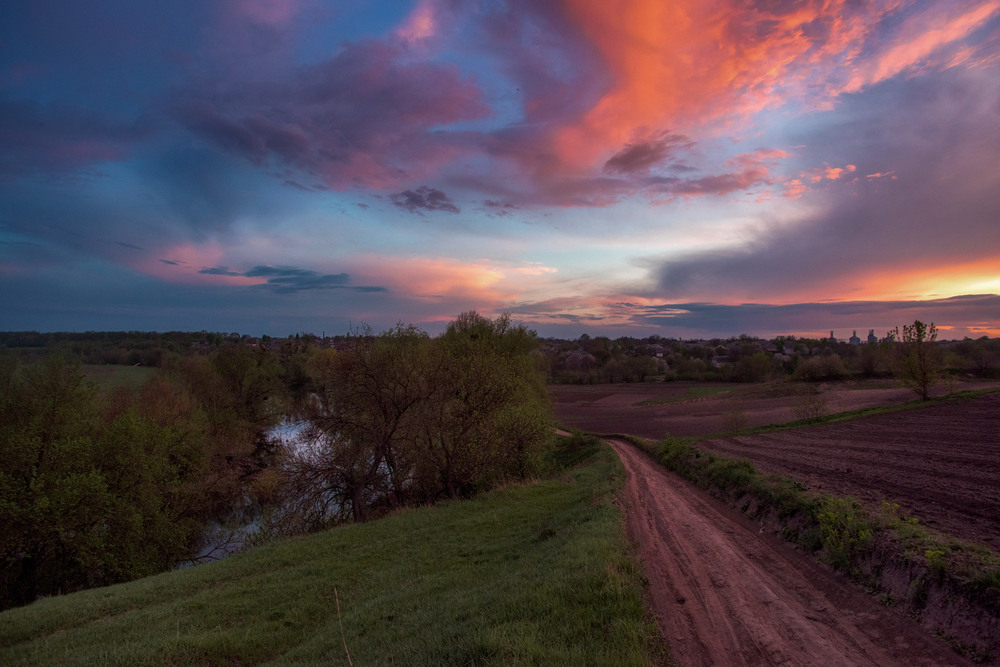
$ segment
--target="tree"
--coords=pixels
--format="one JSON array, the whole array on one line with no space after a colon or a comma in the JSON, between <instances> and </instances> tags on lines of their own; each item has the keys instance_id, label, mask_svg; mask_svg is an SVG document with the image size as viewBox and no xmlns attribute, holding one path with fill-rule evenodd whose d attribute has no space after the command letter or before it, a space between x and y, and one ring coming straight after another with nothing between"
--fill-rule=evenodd
<instances>
[{"instance_id":1,"label":"tree","mask_svg":"<svg viewBox=\"0 0 1000 667\"><path fill-rule=\"evenodd\" d=\"M384 502L391 506L404 503L413 462L414 418L412 414L420 402L426 400L431 391L427 379L427 351L430 337L413 327L400 326L377 336L366 331L356 338L349 349L335 353L323 352L311 366L315 381L322 389L307 416L316 429L314 437L324 441L333 493L342 495L357 522L366 519L371 502Z\"/></svg>"},{"instance_id":2,"label":"tree","mask_svg":"<svg viewBox=\"0 0 1000 667\"><path fill-rule=\"evenodd\" d=\"M897 340L895 360L897 374L906 386L911 388L924 400L928 400L930 389L940 378L943 367L940 352L935 345L937 330L933 323L926 324L916 319L912 325L904 325L901 337L897 326L893 336Z\"/></svg>"},{"instance_id":3,"label":"tree","mask_svg":"<svg viewBox=\"0 0 1000 667\"><path fill-rule=\"evenodd\" d=\"M434 385L436 391L425 404L426 411L422 417L418 476L425 492L454 497L468 496L504 480L522 478L532 473L551 431L550 407L542 378L535 368L531 353L538 343L535 333L520 326L512 326L508 314L491 321L472 311L461 314L435 342Z\"/></svg>"},{"instance_id":4,"label":"tree","mask_svg":"<svg viewBox=\"0 0 1000 667\"><path fill-rule=\"evenodd\" d=\"M163 405L152 409L123 393L107 399L85 382L78 363L63 357L54 357L21 368L6 360L0 363L0 515L0 608L29 602L37 597L129 580L168 569L190 555L200 534L201 521L191 510L200 504L188 498L202 472L203 432L161 422Z\"/></svg>"},{"instance_id":5,"label":"tree","mask_svg":"<svg viewBox=\"0 0 1000 667\"><path fill-rule=\"evenodd\" d=\"M366 521L385 508L448 497L465 497L509 479L522 479L534 473L552 430L551 410L533 352L538 344L534 332L511 325L507 315L491 320L472 312L460 315L439 338L432 339L417 328L400 325L377 336L366 330L342 350L317 352L308 363L315 394L301 409L309 425L304 440L287 449L282 468L286 478L283 505L269 520L268 533L310 532L336 521Z\"/></svg>"}]
</instances>

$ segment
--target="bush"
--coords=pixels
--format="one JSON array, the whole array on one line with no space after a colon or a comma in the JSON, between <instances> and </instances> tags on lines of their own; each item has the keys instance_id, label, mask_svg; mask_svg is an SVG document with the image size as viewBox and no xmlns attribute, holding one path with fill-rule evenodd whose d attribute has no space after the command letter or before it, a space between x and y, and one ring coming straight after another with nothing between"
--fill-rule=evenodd
<instances>
[{"instance_id":1,"label":"bush","mask_svg":"<svg viewBox=\"0 0 1000 667\"><path fill-rule=\"evenodd\" d=\"M807 421L814 421L820 419L828 414L827 404L825 399L817 394L804 397L797 401L793 407L793 414L796 420Z\"/></svg>"},{"instance_id":2,"label":"bush","mask_svg":"<svg viewBox=\"0 0 1000 667\"><path fill-rule=\"evenodd\" d=\"M809 381L815 381L841 378L845 375L846 370L840 355L831 354L825 356L808 358L800 362L793 373L793 379Z\"/></svg>"},{"instance_id":3,"label":"bush","mask_svg":"<svg viewBox=\"0 0 1000 667\"><path fill-rule=\"evenodd\" d=\"M870 516L858 502L852 498L825 497L821 503L820 510L816 516L819 526L825 557L831 564L841 569L849 570L857 555L870 549L877 526L873 522Z\"/></svg>"},{"instance_id":4,"label":"bush","mask_svg":"<svg viewBox=\"0 0 1000 667\"><path fill-rule=\"evenodd\" d=\"M739 408L734 408L724 415L722 421L722 431L728 433L734 433L747 428L749 424L749 420L745 412Z\"/></svg>"}]
</instances>

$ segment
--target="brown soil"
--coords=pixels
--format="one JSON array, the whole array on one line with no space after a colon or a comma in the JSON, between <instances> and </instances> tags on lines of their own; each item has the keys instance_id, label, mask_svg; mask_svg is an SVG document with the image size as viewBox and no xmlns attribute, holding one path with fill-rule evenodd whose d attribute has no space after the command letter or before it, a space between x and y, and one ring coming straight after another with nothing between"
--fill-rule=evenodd
<instances>
[{"instance_id":1,"label":"brown soil","mask_svg":"<svg viewBox=\"0 0 1000 667\"><path fill-rule=\"evenodd\" d=\"M794 382L760 385L739 384L651 383L589 385L550 385L549 390L557 417L563 426L601 434L630 434L658 440L666 436L706 436L737 429L730 428L734 419L743 420L743 428L788 422L797 419L796 408L813 397L821 398L827 414L902 403L916 399L915 393L890 381L874 381L812 384ZM954 387L954 391L1000 386L1000 383L960 382ZM949 388L939 385L932 396L945 395ZM704 391L721 393L699 396Z\"/></svg>"},{"instance_id":2,"label":"brown soil","mask_svg":"<svg viewBox=\"0 0 1000 667\"><path fill-rule=\"evenodd\" d=\"M1000 549L1000 391L962 402L938 404L915 410L872 416L851 421L755 435L706 440L697 446L731 457L750 459L760 470L790 476L812 488L842 496L853 496L876 510L885 501L899 504L903 514L956 537Z\"/></svg>"},{"instance_id":3,"label":"brown soil","mask_svg":"<svg viewBox=\"0 0 1000 667\"><path fill-rule=\"evenodd\" d=\"M839 495L851 495L878 511L883 500L899 505L902 514L953 536L1000 549L1000 391L966 401L936 404L917 409L771 433L703 440L698 446L730 457L747 458L762 471L787 475L815 489ZM803 396L793 392L819 390L829 413L904 402L915 397L908 389L851 385L831 385L820 388L790 383L773 387L731 385L731 391L706 398L683 400L691 386L679 384L560 386L550 388L561 425L599 433L627 433L657 440L668 434L704 436L722 431L728 415L738 409L749 426L791 421ZM988 386L977 383L964 388ZM651 400L661 403L640 405Z\"/></svg>"},{"instance_id":4,"label":"brown soil","mask_svg":"<svg viewBox=\"0 0 1000 667\"><path fill-rule=\"evenodd\" d=\"M877 604L836 574L760 531L759 527L660 466L632 445L611 441L629 473L624 496L629 534L638 545L650 584L651 602L674 659L678 665L962 665L968 663L905 616Z\"/></svg>"}]
</instances>

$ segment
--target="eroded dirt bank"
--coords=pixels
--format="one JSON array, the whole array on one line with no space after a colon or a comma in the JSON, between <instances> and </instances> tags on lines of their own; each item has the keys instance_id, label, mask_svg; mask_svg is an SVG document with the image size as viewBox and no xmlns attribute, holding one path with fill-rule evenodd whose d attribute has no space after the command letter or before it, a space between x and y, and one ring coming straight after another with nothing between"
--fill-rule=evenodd
<instances>
[{"instance_id":1,"label":"eroded dirt bank","mask_svg":"<svg viewBox=\"0 0 1000 667\"><path fill-rule=\"evenodd\" d=\"M629 534L639 547L650 583L651 601L678 665L971 665L911 620L877 604L839 576L765 534L752 523L653 462L646 454L628 443L608 441L622 459L628 474L624 499Z\"/></svg>"}]
</instances>

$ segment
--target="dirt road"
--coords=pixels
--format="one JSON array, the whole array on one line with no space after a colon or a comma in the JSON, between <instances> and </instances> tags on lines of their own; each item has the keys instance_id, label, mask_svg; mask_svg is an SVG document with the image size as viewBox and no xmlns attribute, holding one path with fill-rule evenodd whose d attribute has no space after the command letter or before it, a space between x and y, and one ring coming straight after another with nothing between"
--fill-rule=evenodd
<instances>
[{"instance_id":1,"label":"dirt road","mask_svg":"<svg viewBox=\"0 0 1000 667\"><path fill-rule=\"evenodd\" d=\"M629 535L639 546L649 582L653 606L675 661L680 665L970 665L941 641L928 636L915 622L880 605L828 569L763 533L752 523L653 462L646 454L630 444L611 440L611 444L625 465L628 475L624 499Z\"/></svg>"}]
</instances>

